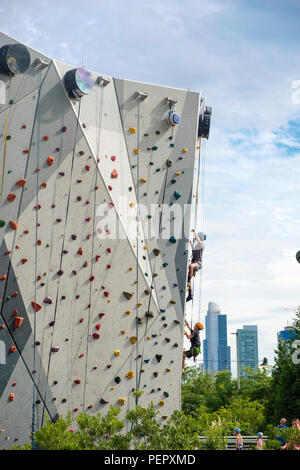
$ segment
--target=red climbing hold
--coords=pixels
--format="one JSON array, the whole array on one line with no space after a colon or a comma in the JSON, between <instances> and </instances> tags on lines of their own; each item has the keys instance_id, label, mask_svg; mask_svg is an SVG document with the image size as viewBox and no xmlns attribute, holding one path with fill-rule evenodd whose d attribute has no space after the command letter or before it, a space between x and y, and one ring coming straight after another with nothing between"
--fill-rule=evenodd
<instances>
[{"instance_id":1,"label":"red climbing hold","mask_svg":"<svg viewBox=\"0 0 300 470\"><path fill-rule=\"evenodd\" d=\"M96 255L96 261L98 262L100 258L100 255Z\"/></svg>"},{"instance_id":2,"label":"red climbing hold","mask_svg":"<svg viewBox=\"0 0 300 470\"><path fill-rule=\"evenodd\" d=\"M101 327L101 325L100 324L96 324L95 327L98 331Z\"/></svg>"},{"instance_id":3,"label":"red climbing hold","mask_svg":"<svg viewBox=\"0 0 300 470\"><path fill-rule=\"evenodd\" d=\"M15 352L16 350L16 348L13 344L10 348L10 352Z\"/></svg>"},{"instance_id":4,"label":"red climbing hold","mask_svg":"<svg viewBox=\"0 0 300 470\"><path fill-rule=\"evenodd\" d=\"M5 274L1 276L0 279L1 280L6 280L7 276L6 274Z\"/></svg>"},{"instance_id":5,"label":"red climbing hold","mask_svg":"<svg viewBox=\"0 0 300 470\"><path fill-rule=\"evenodd\" d=\"M48 141L49 140L49 136L44 136L43 139L44 141Z\"/></svg>"},{"instance_id":6,"label":"red climbing hold","mask_svg":"<svg viewBox=\"0 0 300 470\"><path fill-rule=\"evenodd\" d=\"M24 149L23 152L25 154L29 154L30 149L29 151L29 149Z\"/></svg>"},{"instance_id":7,"label":"red climbing hold","mask_svg":"<svg viewBox=\"0 0 300 470\"><path fill-rule=\"evenodd\" d=\"M19 180L16 182L16 185L20 187L24 187L26 183L26 178L23 178Z\"/></svg>"},{"instance_id":8,"label":"red climbing hold","mask_svg":"<svg viewBox=\"0 0 300 470\"><path fill-rule=\"evenodd\" d=\"M99 318L102 319L102 317L106 314L104 313L99 313Z\"/></svg>"},{"instance_id":9,"label":"red climbing hold","mask_svg":"<svg viewBox=\"0 0 300 470\"><path fill-rule=\"evenodd\" d=\"M111 248L107 248L106 252L107 251L109 253L111 253Z\"/></svg>"},{"instance_id":10,"label":"red climbing hold","mask_svg":"<svg viewBox=\"0 0 300 470\"><path fill-rule=\"evenodd\" d=\"M81 247L80 247L77 252L79 255L82 255L83 252Z\"/></svg>"},{"instance_id":11,"label":"red climbing hold","mask_svg":"<svg viewBox=\"0 0 300 470\"><path fill-rule=\"evenodd\" d=\"M112 186L108 185L109 192L110 191L113 189Z\"/></svg>"},{"instance_id":12,"label":"red climbing hold","mask_svg":"<svg viewBox=\"0 0 300 470\"><path fill-rule=\"evenodd\" d=\"M93 274L90 278L91 283L93 280L94 282L95 277Z\"/></svg>"},{"instance_id":13,"label":"red climbing hold","mask_svg":"<svg viewBox=\"0 0 300 470\"><path fill-rule=\"evenodd\" d=\"M13 193L9 193L7 197L7 199L9 202L13 202L15 200L16 196L17 195Z\"/></svg>"},{"instance_id":14,"label":"red climbing hold","mask_svg":"<svg viewBox=\"0 0 300 470\"><path fill-rule=\"evenodd\" d=\"M74 383L79 384L81 383L81 379L79 378L77 379L76 380L75 378Z\"/></svg>"},{"instance_id":15,"label":"red climbing hold","mask_svg":"<svg viewBox=\"0 0 300 470\"><path fill-rule=\"evenodd\" d=\"M99 339L100 338L100 334L95 332L94 332L92 336L93 336L94 339Z\"/></svg>"},{"instance_id":16,"label":"red climbing hold","mask_svg":"<svg viewBox=\"0 0 300 470\"><path fill-rule=\"evenodd\" d=\"M42 309L42 305L39 304L34 302L33 300L31 303L33 309L37 312Z\"/></svg>"},{"instance_id":17,"label":"red climbing hold","mask_svg":"<svg viewBox=\"0 0 300 470\"><path fill-rule=\"evenodd\" d=\"M21 263L24 264L29 260L26 259L21 259Z\"/></svg>"},{"instance_id":18,"label":"red climbing hold","mask_svg":"<svg viewBox=\"0 0 300 470\"><path fill-rule=\"evenodd\" d=\"M41 185L42 188L46 188L47 185L46 182L43 182Z\"/></svg>"},{"instance_id":19,"label":"red climbing hold","mask_svg":"<svg viewBox=\"0 0 300 470\"><path fill-rule=\"evenodd\" d=\"M111 160L114 161L116 160L116 157L115 156L111 156Z\"/></svg>"},{"instance_id":20,"label":"red climbing hold","mask_svg":"<svg viewBox=\"0 0 300 470\"><path fill-rule=\"evenodd\" d=\"M105 297L109 297L109 292L107 291L105 291L104 294Z\"/></svg>"},{"instance_id":21,"label":"red climbing hold","mask_svg":"<svg viewBox=\"0 0 300 470\"><path fill-rule=\"evenodd\" d=\"M90 166L89 165L85 165L86 172L87 171L89 171L90 170Z\"/></svg>"},{"instance_id":22,"label":"red climbing hold","mask_svg":"<svg viewBox=\"0 0 300 470\"><path fill-rule=\"evenodd\" d=\"M110 269L111 267L111 265L109 263L107 266L107 269Z\"/></svg>"},{"instance_id":23,"label":"red climbing hold","mask_svg":"<svg viewBox=\"0 0 300 470\"><path fill-rule=\"evenodd\" d=\"M48 166L52 166L53 165L55 160L53 156L48 156L47 160L47 164Z\"/></svg>"}]
</instances>

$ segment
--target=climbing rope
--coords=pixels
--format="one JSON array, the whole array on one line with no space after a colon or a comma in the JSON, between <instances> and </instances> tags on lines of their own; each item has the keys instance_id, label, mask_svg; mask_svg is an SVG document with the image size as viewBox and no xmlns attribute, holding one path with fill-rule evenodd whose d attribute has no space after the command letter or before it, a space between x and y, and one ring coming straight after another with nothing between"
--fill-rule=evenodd
<instances>
[{"instance_id":1,"label":"climbing rope","mask_svg":"<svg viewBox=\"0 0 300 470\"><path fill-rule=\"evenodd\" d=\"M11 83L12 75L10 72L9 81L9 102L6 115L5 133L4 144L4 154L3 159L2 174L1 187L0 198L0 202L1 204L3 193L4 184L5 176L5 166L6 162L7 146L8 126L9 120L9 113L11 106Z\"/></svg>"}]
</instances>

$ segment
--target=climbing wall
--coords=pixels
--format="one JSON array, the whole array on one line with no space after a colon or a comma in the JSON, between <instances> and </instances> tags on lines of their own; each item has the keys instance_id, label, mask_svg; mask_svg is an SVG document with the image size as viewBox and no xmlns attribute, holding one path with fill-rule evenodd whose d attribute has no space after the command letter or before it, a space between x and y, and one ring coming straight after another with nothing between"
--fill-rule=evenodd
<instances>
[{"instance_id":1,"label":"climbing wall","mask_svg":"<svg viewBox=\"0 0 300 470\"><path fill-rule=\"evenodd\" d=\"M137 402L145 407L152 401L159 412L158 419L164 421L180 406L181 363L188 260L187 253L199 111L199 93L118 79L88 71L88 78L93 85L78 98L68 92L65 76L74 67L55 61L27 47L31 61L26 70L18 73L0 73L1 86L5 87L5 99L0 108L0 138L1 192L0 222L0 447L4 448L30 441L31 430L43 426L46 416L54 421L69 410L74 418L78 412L106 414L110 405L121 408L121 417L137 403L133 392L137 387L144 392ZM0 47L19 43L0 33ZM179 123L167 121L170 111L181 117Z\"/></svg>"}]
</instances>

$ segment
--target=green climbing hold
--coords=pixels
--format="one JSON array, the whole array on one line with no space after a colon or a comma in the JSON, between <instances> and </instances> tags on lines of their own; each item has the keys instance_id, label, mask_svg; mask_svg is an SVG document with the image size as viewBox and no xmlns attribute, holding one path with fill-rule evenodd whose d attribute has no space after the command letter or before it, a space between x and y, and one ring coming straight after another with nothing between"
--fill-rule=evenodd
<instances>
[{"instance_id":1,"label":"green climbing hold","mask_svg":"<svg viewBox=\"0 0 300 470\"><path fill-rule=\"evenodd\" d=\"M156 151L158 148L158 146L153 146L152 149L154 151Z\"/></svg>"},{"instance_id":2,"label":"green climbing hold","mask_svg":"<svg viewBox=\"0 0 300 470\"><path fill-rule=\"evenodd\" d=\"M13 170L8 170L7 172L8 174L12 173Z\"/></svg>"},{"instance_id":3,"label":"green climbing hold","mask_svg":"<svg viewBox=\"0 0 300 470\"><path fill-rule=\"evenodd\" d=\"M174 145L176 144L172 143L171 142L170 147L174 147Z\"/></svg>"},{"instance_id":4,"label":"green climbing hold","mask_svg":"<svg viewBox=\"0 0 300 470\"><path fill-rule=\"evenodd\" d=\"M12 99L10 99L9 103L10 105L14 104L14 100Z\"/></svg>"},{"instance_id":5,"label":"green climbing hold","mask_svg":"<svg viewBox=\"0 0 300 470\"><path fill-rule=\"evenodd\" d=\"M4 227L6 223L5 221L0 219L0 228Z\"/></svg>"},{"instance_id":6,"label":"green climbing hold","mask_svg":"<svg viewBox=\"0 0 300 470\"><path fill-rule=\"evenodd\" d=\"M173 236L172 235L169 239L169 242L173 244L176 243L176 238Z\"/></svg>"},{"instance_id":7,"label":"green climbing hold","mask_svg":"<svg viewBox=\"0 0 300 470\"><path fill-rule=\"evenodd\" d=\"M164 262L162 266L164 267L167 267L168 265L168 263L166 262L165 263Z\"/></svg>"},{"instance_id":8,"label":"green climbing hold","mask_svg":"<svg viewBox=\"0 0 300 470\"><path fill-rule=\"evenodd\" d=\"M174 194L175 199L177 200L181 197L181 193L177 191L175 191Z\"/></svg>"},{"instance_id":9,"label":"green climbing hold","mask_svg":"<svg viewBox=\"0 0 300 470\"><path fill-rule=\"evenodd\" d=\"M10 134L9 136L8 134L6 137L6 140L10 140L11 138Z\"/></svg>"},{"instance_id":10,"label":"green climbing hold","mask_svg":"<svg viewBox=\"0 0 300 470\"><path fill-rule=\"evenodd\" d=\"M164 392L164 395L165 397L169 397L169 393L168 392Z\"/></svg>"}]
</instances>

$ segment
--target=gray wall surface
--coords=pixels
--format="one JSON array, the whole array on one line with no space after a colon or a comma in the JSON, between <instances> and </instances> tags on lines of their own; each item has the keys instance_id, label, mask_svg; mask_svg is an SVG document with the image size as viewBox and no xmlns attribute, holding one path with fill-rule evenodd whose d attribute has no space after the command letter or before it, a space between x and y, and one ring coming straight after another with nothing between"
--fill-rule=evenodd
<instances>
[{"instance_id":1,"label":"gray wall surface","mask_svg":"<svg viewBox=\"0 0 300 470\"><path fill-rule=\"evenodd\" d=\"M0 106L0 156L2 192L0 210L0 219L6 223L0 230L0 424L0 448L30 441L33 401L36 429L44 425L46 415L53 420L70 410L74 418L78 412L106 414L110 405L121 408L121 417L136 404L132 391L137 387L143 391L139 404L146 406L152 401L159 412L158 419L164 422L180 405L181 366L187 273L187 246L199 110L199 93L108 77L109 84L97 83L99 73L91 72L94 85L91 93L76 101L68 96L63 81L65 73L73 67L48 58L29 48L31 62L28 71L10 76L0 73L0 82L6 86L6 102ZM181 122L173 128L166 123L169 107L166 98L176 99L175 108ZM34 67L36 57L48 61L48 66L40 71ZM168 209L160 221L152 210L160 205ZM0 47L17 42L4 34L0 34ZM149 229L156 219L160 235ZM21 326L15 329L15 317L24 318ZM147 93L147 99L137 99L137 92ZM47 162L50 155L55 159L50 167ZM15 184L26 177L24 187ZM11 221L18 223L17 230L12 230ZM174 196L175 190L182 195L178 200ZM33 302L41 307L36 313ZM133 294L127 299L124 292ZM152 249L160 250L156 256Z\"/></svg>"}]
</instances>

